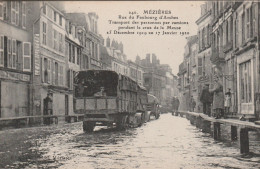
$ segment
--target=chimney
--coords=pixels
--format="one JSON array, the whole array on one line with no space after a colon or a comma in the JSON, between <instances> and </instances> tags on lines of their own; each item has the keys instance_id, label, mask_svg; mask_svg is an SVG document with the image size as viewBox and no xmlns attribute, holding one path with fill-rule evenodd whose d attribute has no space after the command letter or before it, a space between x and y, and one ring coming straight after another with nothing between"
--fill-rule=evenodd
<instances>
[{"instance_id":1,"label":"chimney","mask_svg":"<svg viewBox=\"0 0 260 169\"><path fill-rule=\"evenodd\" d=\"M106 47L110 47L110 39L109 36L106 40Z\"/></svg>"},{"instance_id":2,"label":"chimney","mask_svg":"<svg viewBox=\"0 0 260 169\"><path fill-rule=\"evenodd\" d=\"M119 45L119 49L123 54L123 45L121 41Z\"/></svg>"},{"instance_id":3,"label":"chimney","mask_svg":"<svg viewBox=\"0 0 260 169\"><path fill-rule=\"evenodd\" d=\"M152 55L152 64L155 65L157 64L157 59L155 54L153 52Z\"/></svg>"},{"instance_id":4,"label":"chimney","mask_svg":"<svg viewBox=\"0 0 260 169\"><path fill-rule=\"evenodd\" d=\"M150 64L150 54L146 54L146 62Z\"/></svg>"}]
</instances>

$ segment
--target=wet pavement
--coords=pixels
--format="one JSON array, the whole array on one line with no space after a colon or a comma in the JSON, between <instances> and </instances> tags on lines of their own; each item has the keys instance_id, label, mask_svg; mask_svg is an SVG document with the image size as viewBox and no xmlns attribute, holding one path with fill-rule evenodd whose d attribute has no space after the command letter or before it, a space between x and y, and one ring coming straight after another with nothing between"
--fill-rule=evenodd
<instances>
[{"instance_id":1,"label":"wet pavement","mask_svg":"<svg viewBox=\"0 0 260 169\"><path fill-rule=\"evenodd\" d=\"M238 141L234 142L229 141L229 131L222 132L222 142L214 141L210 134L202 132L190 123L187 119L174 116L170 114L162 114L160 119L151 121L138 128L134 128L121 131L99 127L96 127L94 132L89 134L84 133L82 129L82 123L61 124L53 126L48 126L0 131L0 168L60 168L64 169L71 168L147 168L185 168L189 169L194 168L235 168L239 169L246 168L259 168L260 164L260 133L250 132L250 154L246 156L240 155L240 151L238 147Z\"/></svg>"}]
</instances>

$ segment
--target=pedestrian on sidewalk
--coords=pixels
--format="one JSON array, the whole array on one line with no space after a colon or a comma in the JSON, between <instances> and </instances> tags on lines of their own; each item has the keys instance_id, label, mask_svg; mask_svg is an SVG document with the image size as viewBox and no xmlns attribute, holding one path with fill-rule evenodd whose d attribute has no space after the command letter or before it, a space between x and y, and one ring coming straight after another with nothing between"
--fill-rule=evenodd
<instances>
[{"instance_id":1,"label":"pedestrian on sidewalk","mask_svg":"<svg viewBox=\"0 0 260 169\"><path fill-rule=\"evenodd\" d=\"M209 91L209 84L205 84L202 91L200 95L200 101L202 102L203 106L203 114L205 114L209 116L211 116L211 107L212 99L212 95Z\"/></svg>"},{"instance_id":2,"label":"pedestrian on sidewalk","mask_svg":"<svg viewBox=\"0 0 260 169\"><path fill-rule=\"evenodd\" d=\"M225 116L229 114L230 113L231 101L231 90L229 87L228 90L225 94L225 100L224 104L225 110Z\"/></svg>"},{"instance_id":3,"label":"pedestrian on sidewalk","mask_svg":"<svg viewBox=\"0 0 260 169\"><path fill-rule=\"evenodd\" d=\"M176 104L175 102L176 110L177 113L178 111L178 107L179 109L180 102L177 96L175 99Z\"/></svg>"},{"instance_id":4,"label":"pedestrian on sidewalk","mask_svg":"<svg viewBox=\"0 0 260 169\"><path fill-rule=\"evenodd\" d=\"M215 85L214 83L214 88L210 90L209 90L212 94L213 92L213 106L214 114L215 118L221 118L219 117L223 116L224 104L224 100L223 87L221 83L219 81L219 77L220 76L216 75L214 77Z\"/></svg>"},{"instance_id":5,"label":"pedestrian on sidewalk","mask_svg":"<svg viewBox=\"0 0 260 169\"><path fill-rule=\"evenodd\" d=\"M44 115L53 115L53 106L52 93L48 93L46 98L44 100ZM51 124L51 119L50 117L46 117L45 119L44 117L44 124L48 124L47 125Z\"/></svg>"},{"instance_id":6,"label":"pedestrian on sidewalk","mask_svg":"<svg viewBox=\"0 0 260 169\"><path fill-rule=\"evenodd\" d=\"M176 100L174 96L171 101L173 112L174 114L176 110Z\"/></svg>"},{"instance_id":7,"label":"pedestrian on sidewalk","mask_svg":"<svg viewBox=\"0 0 260 169\"><path fill-rule=\"evenodd\" d=\"M194 112L195 106L196 108L196 103L193 97L194 96L191 96L190 103L190 111L193 112Z\"/></svg>"}]
</instances>

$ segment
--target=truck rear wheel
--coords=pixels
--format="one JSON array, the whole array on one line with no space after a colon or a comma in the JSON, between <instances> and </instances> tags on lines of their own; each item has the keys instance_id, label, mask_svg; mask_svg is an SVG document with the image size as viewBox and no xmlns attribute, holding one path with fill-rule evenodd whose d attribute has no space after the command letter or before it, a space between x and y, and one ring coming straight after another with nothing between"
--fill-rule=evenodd
<instances>
[{"instance_id":1,"label":"truck rear wheel","mask_svg":"<svg viewBox=\"0 0 260 169\"><path fill-rule=\"evenodd\" d=\"M87 133L92 132L93 132L95 126L95 122L83 121L83 131Z\"/></svg>"},{"instance_id":2,"label":"truck rear wheel","mask_svg":"<svg viewBox=\"0 0 260 169\"><path fill-rule=\"evenodd\" d=\"M128 116L127 115L123 115L121 116L120 116L116 125L118 129L126 129L127 127L127 120Z\"/></svg>"}]
</instances>

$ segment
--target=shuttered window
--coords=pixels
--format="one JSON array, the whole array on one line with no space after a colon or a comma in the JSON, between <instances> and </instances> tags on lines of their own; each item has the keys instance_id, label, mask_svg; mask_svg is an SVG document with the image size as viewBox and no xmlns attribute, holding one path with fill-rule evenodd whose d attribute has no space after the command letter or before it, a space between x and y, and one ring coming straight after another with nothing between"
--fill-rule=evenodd
<instances>
[{"instance_id":1,"label":"shuttered window","mask_svg":"<svg viewBox=\"0 0 260 169\"><path fill-rule=\"evenodd\" d=\"M47 39L46 41L47 35L46 23L44 22L42 22L42 44L46 45Z\"/></svg>"},{"instance_id":2,"label":"shuttered window","mask_svg":"<svg viewBox=\"0 0 260 169\"><path fill-rule=\"evenodd\" d=\"M31 43L29 42L23 42L23 71L31 71Z\"/></svg>"},{"instance_id":3,"label":"shuttered window","mask_svg":"<svg viewBox=\"0 0 260 169\"><path fill-rule=\"evenodd\" d=\"M17 56L17 44L15 39L13 39L12 42L12 68L16 68Z\"/></svg>"},{"instance_id":4,"label":"shuttered window","mask_svg":"<svg viewBox=\"0 0 260 169\"><path fill-rule=\"evenodd\" d=\"M0 66L3 67L4 65L4 36L1 35L0 38Z\"/></svg>"},{"instance_id":5,"label":"shuttered window","mask_svg":"<svg viewBox=\"0 0 260 169\"><path fill-rule=\"evenodd\" d=\"M49 58L47 64L48 62L47 66L48 78L49 79L47 79L49 84L51 84L51 61Z\"/></svg>"},{"instance_id":6,"label":"shuttered window","mask_svg":"<svg viewBox=\"0 0 260 169\"><path fill-rule=\"evenodd\" d=\"M7 66L8 68L12 68L12 40L9 38L8 37L7 44Z\"/></svg>"},{"instance_id":7,"label":"shuttered window","mask_svg":"<svg viewBox=\"0 0 260 169\"><path fill-rule=\"evenodd\" d=\"M0 19L3 20L3 14L4 16L3 11L3 3L4 2L0 1Z\"/></svg>"},{"instance_id":8,"label":"shuttered window","mask_svg":"<svg viewBox=\"0 0 260 169\"><path fill-rule=\"evenodd\" d=\"M203 67L202 62L202 58L198 58L198 75L202 75Z\"/></svg>"},{"instance_id":9,"label":"shuttered window","mask_svg":"<svg viewBox=\"0 0 260 169\"><path fill-rule=\"evenodd\" d=\"M64 85L64 81L63 83L64 79L63 77L64 75L64 70L62 65L61 64L59 74L60 78L60 82L59 85L62 86Z\"/></svg>"},{"instance_id":10,"label":"shuttered window","mask_svg":"<svg viewBox=\"0 0 260 169\"><path fill-rule=\"evenodd\" d=\"M25 28L26 28L26 2L23 1L22 4L22 27Z\"/></svg>"}]
</instances>

